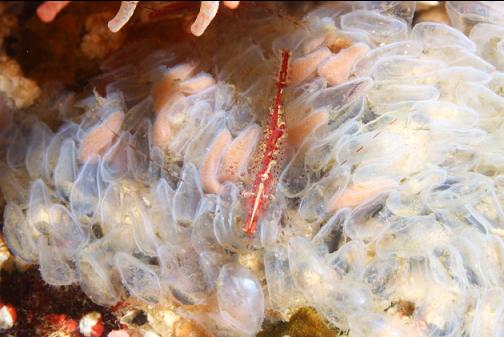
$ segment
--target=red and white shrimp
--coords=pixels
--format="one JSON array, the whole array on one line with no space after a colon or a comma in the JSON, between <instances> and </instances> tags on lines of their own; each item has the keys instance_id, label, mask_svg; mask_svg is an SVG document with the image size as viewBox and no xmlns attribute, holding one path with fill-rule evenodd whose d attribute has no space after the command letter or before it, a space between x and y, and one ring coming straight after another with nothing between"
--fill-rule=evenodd
<instances>
[{"instance_id":1,"label":"red and white shrimp","mask_svg":"<svg viewBox=\"0 0 504 337\"><path fill-rule=\"evenodd\" d=\"M274 104L270 111L270 118L264 129L263 138L259 146L261 153L259 167L255 176L252 187L252 191L248 196L246 201L248 212L246 222L243 229L245 233L253 235L255 233L259 219L268 207L269 197L274 188L276 178L274 173L280 163L280 155L282 148L283 141L286 135L286 128L282 101L283 103L284 90L287 85L287 78L289 67L290 52L285 49L282 53L282 58L280 70L276 85L277 89Z\"/></svg>"}]
</instances>

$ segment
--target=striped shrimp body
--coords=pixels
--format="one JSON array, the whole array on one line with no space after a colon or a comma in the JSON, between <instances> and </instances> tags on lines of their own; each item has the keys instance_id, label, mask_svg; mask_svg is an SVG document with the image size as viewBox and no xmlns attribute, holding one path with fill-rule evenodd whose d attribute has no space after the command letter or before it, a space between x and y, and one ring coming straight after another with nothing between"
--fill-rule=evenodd
<instances>
[{"instance_id":1,"label":"striped shrimp body","mask_svg":"<svg viewBox=\"0 0 504 337\"><path fill-rule=\"evenodd\" d=\"M258 170L252 185L252 191L247 198L247 206L248 210L247 219L243 229L245 233L252 235L255 233L259 219L267 208L269 197L273 189L276 179L274 173L278 169L282 147L286 134L286 128L282 103L283 102L284 90L287 85L287 78L289 66L289 59L290 55L289 51L283 51L280 71L276 85L277 87L276 97L273 106L270 111L269 120L264 131L263 138L260 145L261 157Z\"/></svg>"}]
</instances>

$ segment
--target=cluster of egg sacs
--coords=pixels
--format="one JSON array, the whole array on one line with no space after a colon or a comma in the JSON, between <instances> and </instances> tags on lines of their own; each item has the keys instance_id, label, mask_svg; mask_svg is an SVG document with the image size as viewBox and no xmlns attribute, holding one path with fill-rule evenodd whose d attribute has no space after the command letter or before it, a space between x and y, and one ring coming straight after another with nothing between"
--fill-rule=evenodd
<instances>
[{"instance_id":1,"label":"cluster of egg sacs","mask_svg":"<svg viewBox=\"0 0 504 337\"><path fill-rule=\"evenodd\" d=\"M219 82L190 63L167 67L148 66L157 79L150 96L139 102L137 96L146 95L145 81L123 79L129 71L119 71L121 79L109 87L110 91L121 90L125 97L111 92L106 98L91 97L74 105L86 112L76 123L67 123L54 134L41 122L30 120L11 130L1 185L7 202L4 217L4 237L14 253L27 262L39 264L43 279L50 284L63 285L79 282L86 294L98 304L113 305L128 293L150 303L205 304L204 309L184 313L200 320L218 335L254 335L260 328L266 312L276 312L285 318L298 306L313 306L332 324L354 336L500 336L504 331L504 244L503 180L504 144L501 134L504 106L504 56L501 45L504 40L504 27L486 23L476 24L467 37L459 31L443 24L425 23L410 27L414 4L358 2L353 10L342 14L339 7L324 7L306 16L305 26L278 37L272 30L257 37L263 45L271 42L274 53L283 48L291 49L290 80L284 107L288 133L284 154L288 159L253 238L241 231L248 212L244 198L252 192L250 171L260 138L260 121L267 117L256 109L273 98L274 84L271 74L279 59L265 57L259 44L233 51L232 41L215 60L224 64ZM166 61L162 52L149 60ZM130 110L124 109L129 100L137 102Z\"/></svg>"}]
</instances>

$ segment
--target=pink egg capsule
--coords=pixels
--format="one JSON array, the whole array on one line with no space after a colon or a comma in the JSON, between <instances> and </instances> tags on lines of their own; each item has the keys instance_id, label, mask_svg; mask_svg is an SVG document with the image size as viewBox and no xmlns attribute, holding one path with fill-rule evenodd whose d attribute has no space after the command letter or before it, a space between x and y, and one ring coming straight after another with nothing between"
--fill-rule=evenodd
<instances>
[{"instance_id":1,"label":"pink egg capsule","mask_svg":"<svg viewBox=\"0 0 504 337\"><path fill-rule=\"evenodd\" d=\"M299 146L315 129L324 124L328 122L328 115L326 111L318 111L320 112L315 112L309 115L303 119L297 124L293 126L288 128L288 137L289 143L295 146Z\"/></svg>"},{"instance_id":2,"label":"pink egg capsule","mask_svg":"<svg viewBox=\"0 0 504 337\"><path fill-rule=\"evenodd\" d=\"M353 65L357 62L369 51L369 47L362 43L357 43L345 49L343 49L338 53L333 55L328 58L321 64L319 66L317 70L319 75L323 77L328 81L330 85L337 85L346 81L350 76Z\"/></svg>"},{"instance_id":3,"label":"pink egg capsule","mask_svg":"<svg viewBox=\"0 0 504 337\"><path fill-rule=\"evenodd\" d=\"M289 75L290 84L295 85L299 84L307 79L311 76L314 75L320 63L324 61L328 57L331 55L331 51L326 47L321 47L307 55L292 61L290 68L290 77Z\"/></svg>"},{"instance_id":4,"label":"pink egg capsule","mask_svg":"<svg viewBox=\"0 0 504 337\"><path fill-rule=\"evenodd\" d=\"M113 140L118 134L121 128L122 123L124 119L124 114L122 111L118 111L111 114L100 124L89 131L82 141L79 156L80 162L85 162L89 160L96 161L100 155L103 155L104 151L111 145Z\"/></svg>"},{"instance_id":5,"label":"pink egg capsule","mask_svg":"<svg viewBox=\"0 0 504 337\"><path fill-rule=\"evenodd\" d=\"M200 177L202 184L203 189L208 193L217 193L220 191L221 185L217 177L217 170L219 166L220 160L227 146L231 143L232 137L228 129L226 128L218 134L210 147L201 167L200 172Z\"/></svg>"},{"instance_id":6,"label":"pink egg capsule","mask_svg":"<svg viewBox=\"0 0 504 337\"><path fill-rule=\"evenodd\" d=\"M192 63L185 63L171 68L164 74L162 79L153 87L151 96L152 95L155 113L157 114L165 108L170 106L176 99L177 95L180 91L178 89L178 85L181 81L185 81L191 76L197 65Z\"/></svg>"},{"instance_id":7,"label":"pink egg capsule","mask_svg":"<svg viewBox=\"0 0 504 337\"><path fill-rule=\"evenodd\" d=\"M211 87L216 83L214 77L207 73L201 73L197 75L180 83L179 90L182 93L189 96L195 94Z\"/></svg>"},{"instance_id":8,"label":"pink egg capsule","mask_svg":"<svg viewBox=\"0 0 504 337\"><path fill-rule=\"evenodd\" d=\"M173 103L168 106L164 109L157 115L153 125L152 132L152 136L153 144L157 146L161 149L166 149L169 145L172 138L176 133L172 128L170 120L172 113L176 110L185 108L186 104L185 100L183 95L177 94L173 99Z\"/></svg>"},{"instance_id":9,"label":"pink egg capsule","mask_svg":"<svg viewBox=\"0 0 504 337\"><path fill-rule=\"evenodd\" d=\"M258 125L253 125L240 133L232 142L225 152L222 159L219 171L219 180L221 183L228 181L236 182L246 174L248 164L251 156L256 146L260 133L260 129Z\"/></svg>"},{"instance_id":10,"label":"pink egg capsule","mask_svg":"<svg viewBox=\"0 0 504 337\"><path fill-rule=\"evenodd\" d=\"M399 185L396 181L388 179L381 180L378 180L364 186L356 185L351 185L341 193L338 193L331 198L327 203L327 209L331 212L344 207L354 207L368 200L370 200L382 193L389 191Z\"/></svg>"}]
</instances>

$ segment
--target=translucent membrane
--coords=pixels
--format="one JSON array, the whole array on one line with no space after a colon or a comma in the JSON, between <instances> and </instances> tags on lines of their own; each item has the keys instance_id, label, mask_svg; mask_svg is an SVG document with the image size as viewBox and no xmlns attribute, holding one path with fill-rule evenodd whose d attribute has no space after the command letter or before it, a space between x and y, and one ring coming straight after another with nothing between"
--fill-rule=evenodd
<instances>
[{"instance_id":1,"label":"translucent membrane","mask_svg":"<svg viewBox=\"0 0 504 337\"><path fill-rule=\"evenodd\" d=\"M150 57L142 48L127 47L104 62L99 80L108 83L105 98L97 94L74 102L80 94L63 94L65 123L54 132L42 122L21 112L14 114L15 126L1 133L5 162L0 165L0 187L6 200L3 235L11 251L23 261L39 265L43 280L52 285L78 284L95 303L111 306L132 295L149 304L176 305L179 313L200 321L215 336L254 336L261 328L264 320L287 319L299 307L313 306L331 324L351 336L501 336L503 331L504 243L504 125L503 22L499 15L502 6L492 2L447 2L447 9L454 26L426 22L411 26L414 4L403 2L366 2L324 4L303 18L300 26L277 16L248 17L246 35L229 20L228 34L208 38L192 59L176 65L174 56L193 49L156 50ZM278 125L286 128L273 162L262 163L272 130L271 109L281 50L290 49L288 72ZM252 206L245 202L260 187L259 167L273 168L270 191L260 201L265 205L253 236L242 231ZM145 48L157 45L145 42Z\"/></svg>"}]
</instances>

